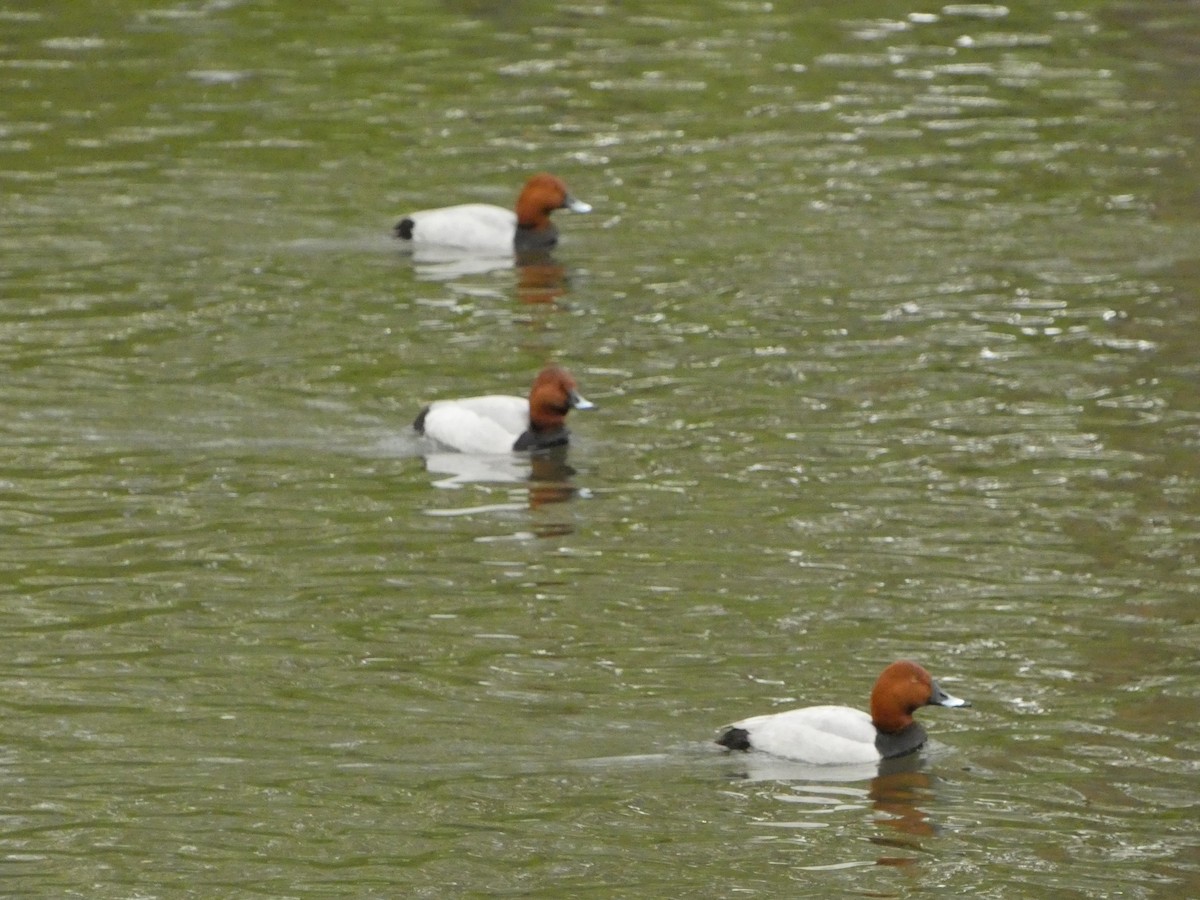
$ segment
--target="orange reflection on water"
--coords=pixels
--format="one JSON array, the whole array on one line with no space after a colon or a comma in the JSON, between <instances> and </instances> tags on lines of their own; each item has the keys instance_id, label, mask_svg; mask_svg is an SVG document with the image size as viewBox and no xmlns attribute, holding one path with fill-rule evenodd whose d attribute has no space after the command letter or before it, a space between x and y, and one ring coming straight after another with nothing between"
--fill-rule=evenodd
<instances>
[{"instance_id":1,"label":"orange reflection on water","mask_svg":"<svg viewBox=\"0 0 1200 900\"><path fill-rule=\"evenodd\" d=\"M521 302L529 304L552 304L567 293L566 269L553 258L547 251L518 254L517 260L517 295Z\"/></svg>"},{"instance_id":2,"label":"orange reflection on water","mask_svg":"<svg viewBox=\"0 0 1200 900\"><path fill-rule=\"evenodd\" d=\"M529 505L531 509L537 509L547 505L569 501L579 490L571 480L576 471L566 463L565 448L555 448L554 452L533 454L531 461L531 471L529 479Z\"/></svg>"},{"instance_id":3,"label":"orange reflection on water","mask_svg":"<svg viewBox=\"0 0 1200 900\"><path fill-rule=\"evenodd\" d=\"M876 811L882 814L875 820L881 825L905 834L923 837L935 834L936 830L927 813L915 804L929 801L932 796L932 784L928 775L920 770L882 775L873 780L869 794Z\"/></svg>"},{"instance_id":4,"label":"orange reflection on water","mask_svg":"<svg viewBox=\"0 0 1200 900\"><path fill-rule=\"evenodd\" d=\"M873 843L891 850L905 850L918 853L927 852L922 845L922 839L937 834L937 828L920 804L927 804L933 797L931 779L925 772L915 771L894 771L873 779L868 795L877 814L875 818L876 824L891 831L871 838ZM877 858L876 865L901 868L918 865L919 856L884 855Z\"/></svg>"}]
</instances>

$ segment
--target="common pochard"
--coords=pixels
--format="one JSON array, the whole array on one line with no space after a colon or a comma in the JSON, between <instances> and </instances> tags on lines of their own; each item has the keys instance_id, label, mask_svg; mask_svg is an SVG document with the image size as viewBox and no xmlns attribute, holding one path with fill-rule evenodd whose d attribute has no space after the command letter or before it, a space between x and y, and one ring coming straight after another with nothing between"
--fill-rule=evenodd
<instances>
[{"instance_id":1,"label":"common pochard","mask_svg":"<svg viewBox=\"0 0 1200 900\"><path fill-rule=\"evenodd\" d=\"M450 400L435 401L420 412L413 424L415 431L459 452L487 454L542 450L568 444L569 432L565 426L566 416L571 409L590 409L595 406L579 393L574 379L566 369L557 365L548 365L537 375L527 398L504 395L489 395Z\"/></svg>"},{"instance_id":2,"label":"common pochard","mask_svg":"<svg viewBox=\"0 0 1200 900\"><path fill-rule=\"evenodd\" d=\"M564 209L582 213L591 211L591 206L571 196L562 180L552 174L540 173L530 178L519 195L514 210L488 204L473 203L425 210L407 214L395 227L396 235L416 248L442 248L486 254L501 254L551 248L557 243L558 233L550 217L555 210Z\"/></svg>"},{"instance_id":3,"label":"common pochard","mask_svg":"<svg viewBox=\"0 0 1200 900\"><path fill-rule=\"evenodd\" d=\"M913 753L927 741L926 731L912 718L913 711L924 706L964 707L970 704L943 691L923 667L907 659L890 664L878 678L871 693L869 714L850 707L829 705L808 707L748 718L727 727L717 739L717 743L732 750L757 750L780 757L817 765L851 765L877 762Z\"/></svg>"}]
</instances>

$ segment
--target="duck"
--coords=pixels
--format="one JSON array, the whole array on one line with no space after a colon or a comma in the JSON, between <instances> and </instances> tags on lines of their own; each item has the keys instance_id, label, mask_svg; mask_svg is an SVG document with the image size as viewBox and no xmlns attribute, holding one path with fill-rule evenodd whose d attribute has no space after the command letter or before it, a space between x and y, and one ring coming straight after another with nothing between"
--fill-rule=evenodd
<instances>
[{"instance_id":1,"label":"duck","mask_svg":"<svg viewBox=\"0 0 1200 900\"><path fill-rule=\"evenodd\" d=\"M545 172L534 175L527 181L516 202L515 211L490 204L473 203L423 210L405 215L395 226L395 235L416 249L441 249L490 254L522 253L553 248L558 241L558 232L550 217L555 210L563 209L581 213L591 212L591 205L572 197L562 179Z\"/></svg>"},{"instance_id":2,"label":"duck","mask_svg":"<svg viewBox=\"0 0 1200 900\"><path fill-rule=\"evenodd\" d=\"M489 395L435 401L422 409L412 424L416 431L451 449L465 453L488 454L546 450L568 445L569 432L565 425L566 416L571 409L588 410L596 406L579 393L575 379L568 370L556 363L542 369L535 378L528 396Z\"/></svg>"},{"instance_id":3,"label":"duck","mask_svg":"<svg viewBox=\"0 0 1200 900\"><path fill-rule=\"evenodd\" d=\"M910 660L899 660L887 666L877 679L870 696L870 714L848 706L822 705L751 717L725 727L715 742L731 751L759 751L775 756L815 765L858 765L902 757L916 752L928 740L924 728L913 719L913 712L922 706L969 707L970 702L952 696L940 688L925 668Z\"/></svg>"}]
</instances>

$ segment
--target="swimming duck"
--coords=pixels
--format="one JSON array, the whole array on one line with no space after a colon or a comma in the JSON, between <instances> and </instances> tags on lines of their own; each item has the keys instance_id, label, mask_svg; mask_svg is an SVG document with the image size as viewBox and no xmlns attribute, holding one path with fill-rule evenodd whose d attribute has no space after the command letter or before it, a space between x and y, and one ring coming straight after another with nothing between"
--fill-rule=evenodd
<instances>
[{"instance_id":1,"label":"swimming duck","mask_svg":"<svg viewBox=\"0 0 1200 900\"><path fill-rule=\"evenodd\" d=\"M550 217L553 210L564 209L582 213L591 211L591 206L571 196L562 180L552 174L540 173L530 178L519 195L514 211L493 205L474 203L424 210L405 215L395 227L395 234L416 248L442 248L481 253L501 254L551 248L557 243L558 233Z\"/></svg>"},{"instance_id":2,"label":"swimming duck","mask_svg":"<svg viewBox=\"0 0 1200 900\"><path fill-rule=\"evenodd\" d=\"M435 401L422 410L412 425L416 431L460 452L484 454L542 450L568 444L569 432L565 425L566 416L571 409L590 409L595 407L579 393L574 379L566 369L557 365L549 365L540 371L534 381L528 398L503 395L489 395L450 400Z\"/></svg>"},{"instance_id":3,"label":"swimming duck","mask_svg":"<svg viewBox=\"0 0 1200 900\"><path fill-rule=\"evenodd\" d=\"M870 696L870 714L845 706L815 706L748 718L727 727L717 739L717 743L731 750L757 750L777 756L817 765L848 765L877 762L913 753L927 741L925 729L911 717L914 711L922 706L967 707L970 703L945 693L922 666L907 660L899 660L885 668L875 684Z\"/></svg>"}]
</instances>

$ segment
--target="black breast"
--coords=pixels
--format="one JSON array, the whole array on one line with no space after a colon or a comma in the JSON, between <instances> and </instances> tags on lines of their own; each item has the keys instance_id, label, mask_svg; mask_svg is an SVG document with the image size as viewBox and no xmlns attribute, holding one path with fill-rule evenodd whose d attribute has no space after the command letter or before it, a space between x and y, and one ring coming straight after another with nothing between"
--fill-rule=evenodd
<instances>
[{"instance_id":1,"label":"black breast","mask_svg":"<svg viewBox=\"0 0 1200 900\"><path fill-rule=\"evenodd\" d=\"M927 736L925 731L921 725L915 722L899 732L889 734L881 732L877 732L875 743L876 748L884 759L888 759L906 755L916 751L926 742Z\"/></svg>"},{"instance_id":2,"label":"black breast","mask_svg":"<svg viewBox=\"0 0 1200 900\"><path fill-rule=\"evenodd\" d=\"M545 228L537 229L518 225L514 241L514 250L520 252L551 249L556 245L558 238L558 233L555 226L551 225Z\"/></svg>"},{"instance_id":3,"label":"black breast","mask_svg":"<svg viewBox=\"0 0 1200 900\"><path fill-rule=\"evenodd\" d=\"M513 451L538 451L567 445L569 441L569 429L561 428L548 431L535 431L529 428L519 436L513 447Z\"/></svg>"}]
</instances>

